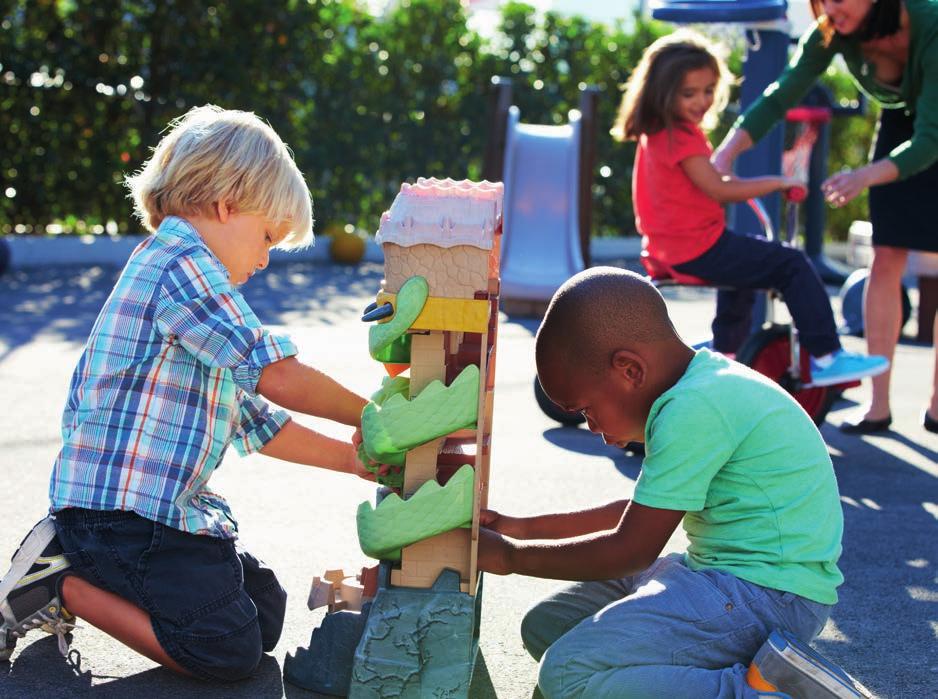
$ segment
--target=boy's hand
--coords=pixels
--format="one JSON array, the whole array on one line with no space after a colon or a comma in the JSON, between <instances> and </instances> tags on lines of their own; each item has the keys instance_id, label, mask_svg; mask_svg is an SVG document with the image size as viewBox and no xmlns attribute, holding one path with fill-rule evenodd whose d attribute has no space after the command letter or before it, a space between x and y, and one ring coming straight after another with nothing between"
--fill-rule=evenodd
<instances>
[{"instance_id":1,"label":"boy's hand","mask_svg":"<svg viewBox=\"0 0 938 699\"><path fill-rule=\"evenodd\" d=\"M498 575L506 575L512 573L511 559L514 546L511 540L493 530L482 527L479 531L478 552L477 565L480 570Z\"/></svg>"},{"instance_id":2,"label":"boy's hand","mask_svg":"<svg viewBox=\"0 0 938 699\"><path fill-rule=\"evenodd\" d=\"M351 438L351 442L356 451L357 451L363 442L363 438L361 428L356 428L356 429Z\"/></svg>"},{"instance_id":3,"label":"boy's hand","mask_svg":"<svg viewBox=\"0 0 938 699\"><path fill-rule=\"evenodd\" d=\"M524 520L506 515L501 514L494 510L488 509L482 509L480 512L480 526L487 528L504 535L517 539L523 539L528 538L524 526Z\"/></svg>"}]
</instances>

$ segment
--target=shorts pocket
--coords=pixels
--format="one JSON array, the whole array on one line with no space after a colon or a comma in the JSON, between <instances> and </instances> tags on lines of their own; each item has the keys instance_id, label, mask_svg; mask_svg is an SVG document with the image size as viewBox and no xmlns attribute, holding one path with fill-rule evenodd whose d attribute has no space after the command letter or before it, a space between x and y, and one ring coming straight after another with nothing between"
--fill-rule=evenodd
<instances>
[{"instance_id":1,"label":"shorts pocket","mask_svg":"<svg viewBox=\"0 0 938 699\"><path fill-rule=\"evenodd\" d=\"M190 534L168 527L162 527L161 533L146 557L146 572L144 592L152 607L151 614L165 620L173 627L186 628L199 619L230 604L241 596L245 596L242 567L235 550L234 542L209 536Z\"/></svg>"}]
</instances>

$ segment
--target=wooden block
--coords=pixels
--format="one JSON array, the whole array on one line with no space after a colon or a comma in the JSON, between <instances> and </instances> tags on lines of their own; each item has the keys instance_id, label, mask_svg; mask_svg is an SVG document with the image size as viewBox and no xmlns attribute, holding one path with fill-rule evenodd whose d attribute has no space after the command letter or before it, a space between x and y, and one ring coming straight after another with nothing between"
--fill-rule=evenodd
<instances>
[{"instance_id":1,"label":"wooden block","mask_svg":"<svg viewBox=\"0 0 938 699\"><path fill-rule=\"evenodd\" d=\"M454 569L459 572L461 579L468 580L470 561L470 529L456 529L404 548L402 552L401 567L401 578L406 585L417 586L430 586L444 568ZM426 585L415 584L418 579L429 581Z\"/></svg>"},{"instance_id":2,"label":"wooden block","mask_svg":"<svg viewBox=\"0 0 938 699\"><path fill-rule=\"evenodd\" d=\"M436 479L438 453L444 441L442 437L407 452L405 464L403 490L405 498L410 497L424 482Z\"/></svg>"}]
</instances>

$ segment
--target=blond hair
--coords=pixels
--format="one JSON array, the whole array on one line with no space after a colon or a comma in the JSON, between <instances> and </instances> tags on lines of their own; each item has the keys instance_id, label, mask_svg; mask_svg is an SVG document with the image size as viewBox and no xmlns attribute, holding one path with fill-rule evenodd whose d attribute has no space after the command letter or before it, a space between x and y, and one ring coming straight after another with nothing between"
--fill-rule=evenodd
<instances>
[{"instance_id":1,"label":"blond hair","mask_svg":"<svg viewBox=\"0 0 938 699\"><path fill-rule=\"evenodd\" d=\"M134 201L135 213L149 231L155 231L166 216L211 215L215 202L226 202L237 212L266 216L275 227L289 221L292 229L278 247L288 249L304 246L312 242L312 204L310 192L288 148L272 128L251 112L222 109L212 104L192 109L170 122L167 133L155 148L152 156L137 173L126 177L125 182Z\"/></svg>"},{"instance_id":2,"label":"blond hair","mask_svg":"<svg viewBox=\"0 0 938 699\"><path fill-rule=\"evenodd\" d=\"M685 75L689 71L705 68L712 68L717 80L713 106L704 117L703 126L709 129L716 125L717 115L727 105L731 75L719 51L701 35L690 30L682 29L658 39L648 47L627 82L615 123L610 133L618 141L638 138L642 134L651 134L674 127L675 103Z\"/></svg>"}]
</instances>

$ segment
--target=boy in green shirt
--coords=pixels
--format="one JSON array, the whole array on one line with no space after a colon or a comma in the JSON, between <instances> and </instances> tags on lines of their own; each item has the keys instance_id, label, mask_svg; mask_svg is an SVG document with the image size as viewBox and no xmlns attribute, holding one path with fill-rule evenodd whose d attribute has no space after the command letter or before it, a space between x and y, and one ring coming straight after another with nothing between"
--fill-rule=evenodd
<instances>
[{"instance_id":1,"label":"boy in green shirt","mask_svg":"<svg viewBox=\"0 0 938 699\"><path fill-rule=\"evenodd\" d=\"M498 574L516 573L578 582L532 607L522 623L522 638L528 651L541 662L539 686L546 697L748 697L760 695L746 680L746 667L775 628L787 633L793 643L808 643L824 626L843 578L838 568L843 524L837 484L827 449L810 418L786 392L758 373L707 350L694 351L677 336L660 293L642 277L614 268L594 268L574 276L554 295L536 339L538 377L549 397L566 409L583 411L590 429L612 445L644 441L647 455L631 501L621 500L584 511L519 518L484 510L479 551L479 568ZM659 556L676 527L682 522L690 543L686 555ZM778 688L755 682L763 690Z\"/></svg>"}]
</instances>

